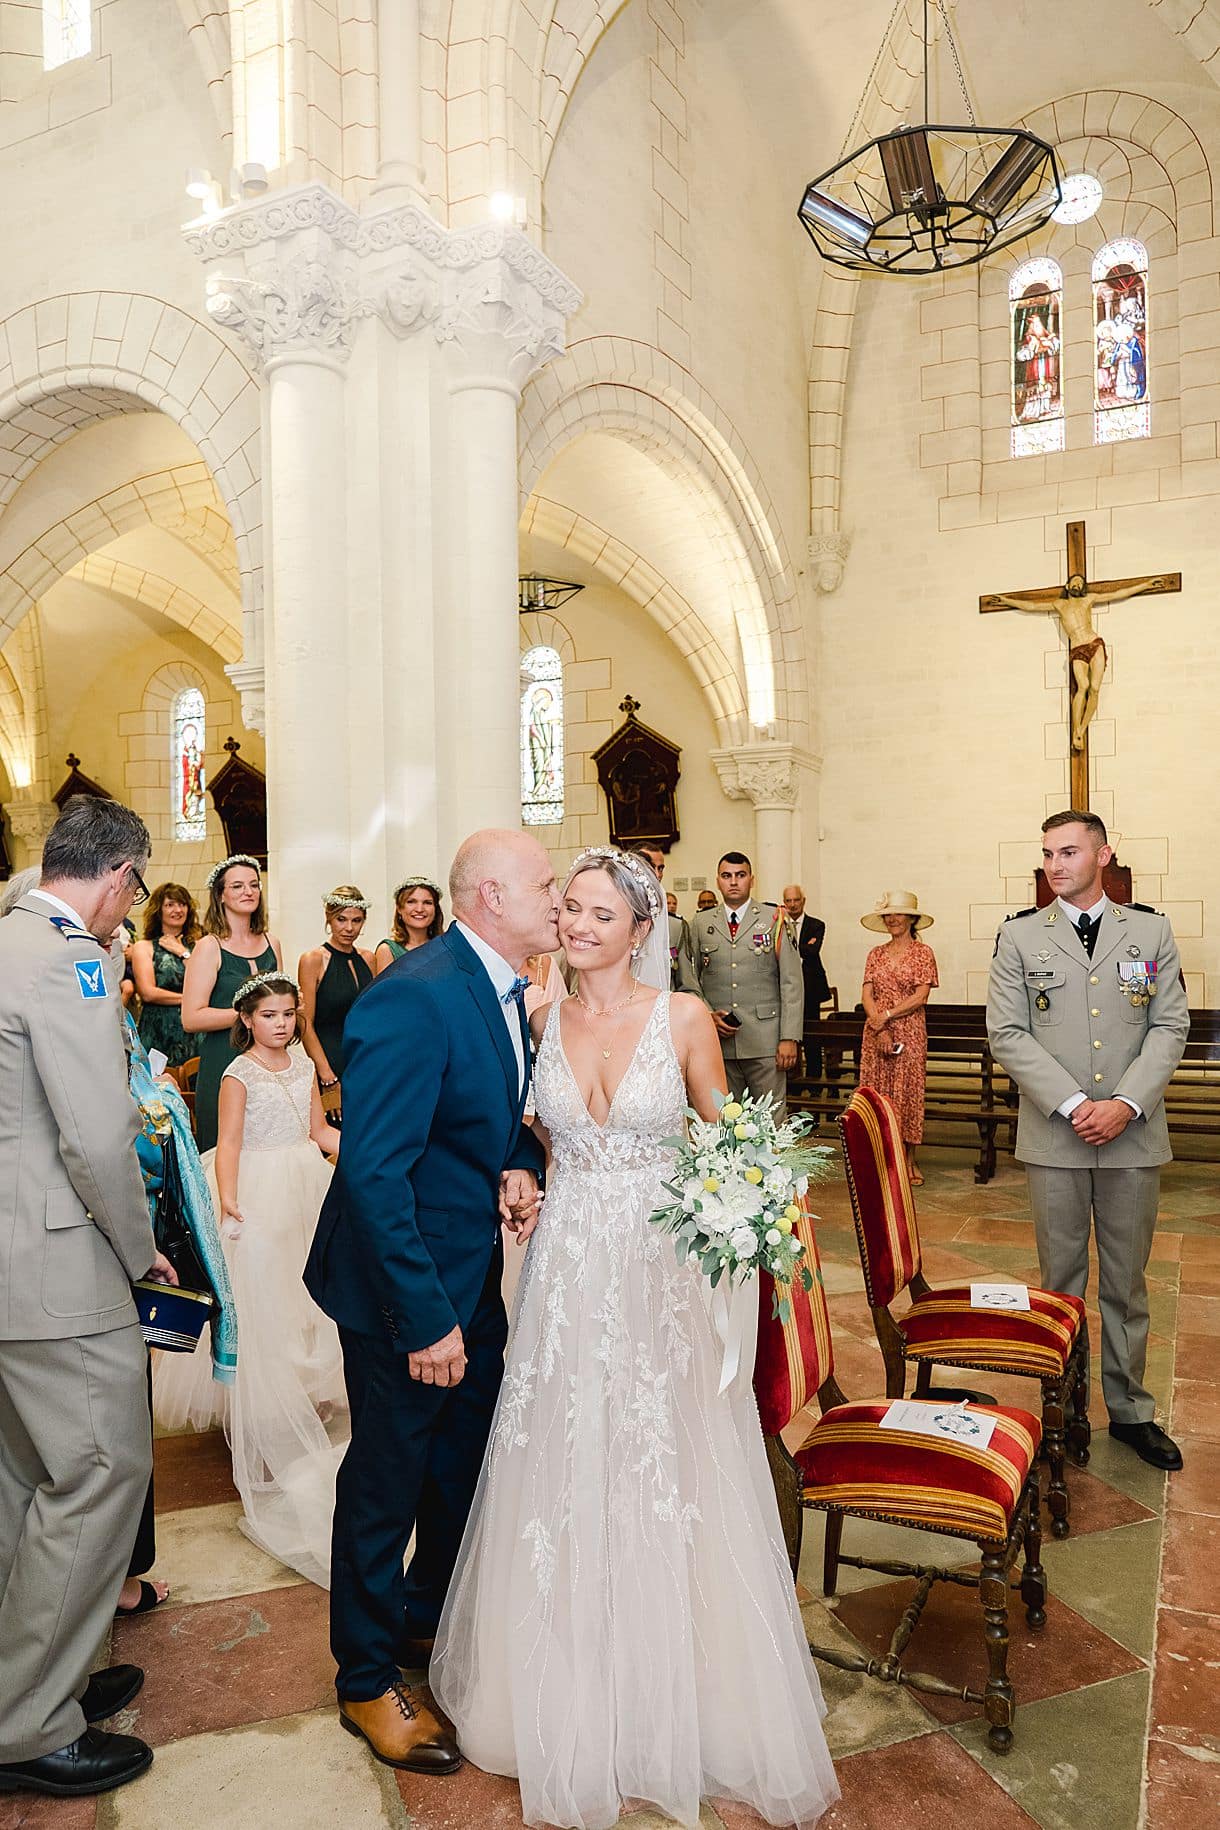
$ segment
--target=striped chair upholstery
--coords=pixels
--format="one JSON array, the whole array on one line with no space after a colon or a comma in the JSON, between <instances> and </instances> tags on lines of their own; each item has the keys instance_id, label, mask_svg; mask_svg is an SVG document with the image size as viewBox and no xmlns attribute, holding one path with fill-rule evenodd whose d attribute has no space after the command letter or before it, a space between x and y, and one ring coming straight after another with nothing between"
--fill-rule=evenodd
<instances>
[{"instance_id":1,"label":"striped chair upholstery","mask_svg":"<svg viewBox=\"0 0 1220 1830\"><path fill-rule=\"evenodd\" d=\"M913 1196L897 1117L890 1102L872 1088L857 1088L839 1120L852 1205L869 1302L872 1307L888 1307L921 1270L921 1256Z\"/></svg>"},{"instance_id":2,"label":"striped chair upholstery","mask_svg":"<svg viewBox=\"0 0 1220 1830\"><path fill-rule=\"evenodd\" d=\"M972 1309L969 1286L949 1286L914 1296L914 1307L899 1320L907 1358L1054 1380L1062 1378L1086 1312L1082 1298L1030 1287L1030 1312Z\"/></svg>"},{"instance_id":3,"label":"striped chair upholstery","mask_svg":"<svg viewBox=\"0 0 1220 1830\"><path fill-rule=\"evenodd\" d=\"M1004 1543L1008 1538L1041 1438L1041 1426L1031 1414L1016 1408L988 1407L985 1415L1000 1419L986 1449L879 1426L888 1403L845 1403L826 1412L795 1459L804 1481L803 1502L823 1508L833 1507L943 1534Z\"/></svg>"},{"instance_id":4,"label":"striped chair upholstery","mask_svg":"<svg viewBox=\"0 0 1220 1830\"><path fill-rule=\"evenodd\" d=\"M774 1280L764 1270L759 1277L759 1328L754 1377L754 1387L763 1430L767 1435L778 1435L798 1413L815 1400L820 1389L833 1372L833 1354L828 1315L812 1216L805 1200L795 1231L806 1248L805 1261L814 1272L814 1288L807 1293L795 1282L789 1293L791 1316L785 1324L773 1315Z\"/></svg>"}]
</instances>

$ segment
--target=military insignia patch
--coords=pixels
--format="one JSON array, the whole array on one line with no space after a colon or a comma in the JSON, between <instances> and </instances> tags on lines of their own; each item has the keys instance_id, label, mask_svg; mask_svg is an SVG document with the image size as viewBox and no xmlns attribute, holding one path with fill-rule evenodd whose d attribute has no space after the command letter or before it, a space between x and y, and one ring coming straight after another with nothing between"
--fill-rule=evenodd
<instances>
[{"instance_id":1,"label":"military insignia patch","mask_svg":"<svg viewBox=\"0 0 1220 1830\"><path fill-rule=\"evenodd\" d=\"M73 961L81 997L86 1000L105 999L108 994L103 961Z\"/></svg>"}]
</instances>

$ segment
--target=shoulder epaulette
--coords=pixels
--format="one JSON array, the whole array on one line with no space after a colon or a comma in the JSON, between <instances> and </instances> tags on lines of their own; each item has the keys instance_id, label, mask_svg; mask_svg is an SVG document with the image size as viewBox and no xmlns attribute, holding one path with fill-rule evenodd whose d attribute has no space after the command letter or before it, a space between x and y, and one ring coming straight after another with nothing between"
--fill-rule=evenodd
<instances>
[{"instance_id":1,"label":"shoulder epaulette","mask_svg":"<svg viewBox=\"0 0 1220 1830\"><path fill-rule=\"evenodd\" d=\"M1006 915L1005 922L1019 919L1039 913L1037 906L1019 910Z\"/></svg>"},{"instance_id":2,"label":"shoulder epaulette","mask_svg":"<svg viewBox=\"0 0 1220 1830\"><path fill-rule=\"evenodd\" d=\"M50 923L60 934L65 941L83 940L106 951L104 944L92 933L64 915L52 915L48 917Z\"/></svg>"},{"instance_id":3,"label":"shoulder epaulette","mask_svg":"<svg viewBox=\"0 0 1220 1830\"><path fill-rule=\"evenodd\" d=\"M1131 910L1146 913L1163 916L1163 911L1156 910L1153 906L1136 902L1132 902L1126 905L1121 905Z\"/></svg>"}]
</instances>

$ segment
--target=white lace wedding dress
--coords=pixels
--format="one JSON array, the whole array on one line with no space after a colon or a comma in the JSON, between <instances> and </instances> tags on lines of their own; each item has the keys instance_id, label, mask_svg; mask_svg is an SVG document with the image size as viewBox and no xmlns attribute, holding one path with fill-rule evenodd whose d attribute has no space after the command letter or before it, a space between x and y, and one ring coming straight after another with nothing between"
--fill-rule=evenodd
<instances>
[{"instance_id":1,"label":"white lace wedding dress","mask_svg":"<svg viewBox=\"0 0 1220 1830\"><path fill-rule=\"evenodd\" d=\"M661 993L602 1126L590 1117L564 1054L556 1004L538 1054L536 1106L552 1137L554 1156L542 1221L529 1246L507 1350L504 1384L466 1536L437 1636L430 1682L467 1755L479 1768L519 1778L527 1824L610 1830L629 1801L652 1805L683 1825L698 1824L701 1797L743 1801L773 1825L810 1826L839 1794L821 1726L825 1708L799 1616L752 1391L738 1383L718 1397L720 1354L696 1271L678 1263L672 1240L647 1222L674 1154L660 1141L683 1130L687 1097L669 1032L669 993Z\"/></svg>"}]
</instances>

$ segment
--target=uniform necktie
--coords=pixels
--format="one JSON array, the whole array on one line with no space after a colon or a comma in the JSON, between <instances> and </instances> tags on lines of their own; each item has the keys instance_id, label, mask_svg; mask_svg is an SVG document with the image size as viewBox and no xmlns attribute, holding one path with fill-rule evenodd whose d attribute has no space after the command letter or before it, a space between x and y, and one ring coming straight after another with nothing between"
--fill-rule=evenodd
<instances>
[{"instance_id":1,"label":"uniform necktie","mask_svg":"<svg viewBox=\"0 0 1220 1830\"><path fill-rule=\"evenodd\" d=\"M1100 917L1093 919L1086 913L1081 916L1077 925L1077 931L1087 954L1090 958L1093 953Z\"/></svg>"},{"instance_id":2,"label":"uniform necktie","mask_svg":"<svg viewBox=\"0 0 1220 1830\"><path fill-rule=\"evenodd\" d=\"M502 1003L507 1006L515 1002L523 1009L525 992L531 981L527 977L516 976L508 989L502 996Z\"/></svg>"},{"instance_id":3,"label":"uniform necktie","mask_svg":"<svg viewBox=\"0 0 1220 1830\"><path fill-rule=\"evenodd\" d=\"M739 919L736 909L729 912L729 922L730 936L731 940L735 942L737 935Z\"/></svg>"}]
</instances>

